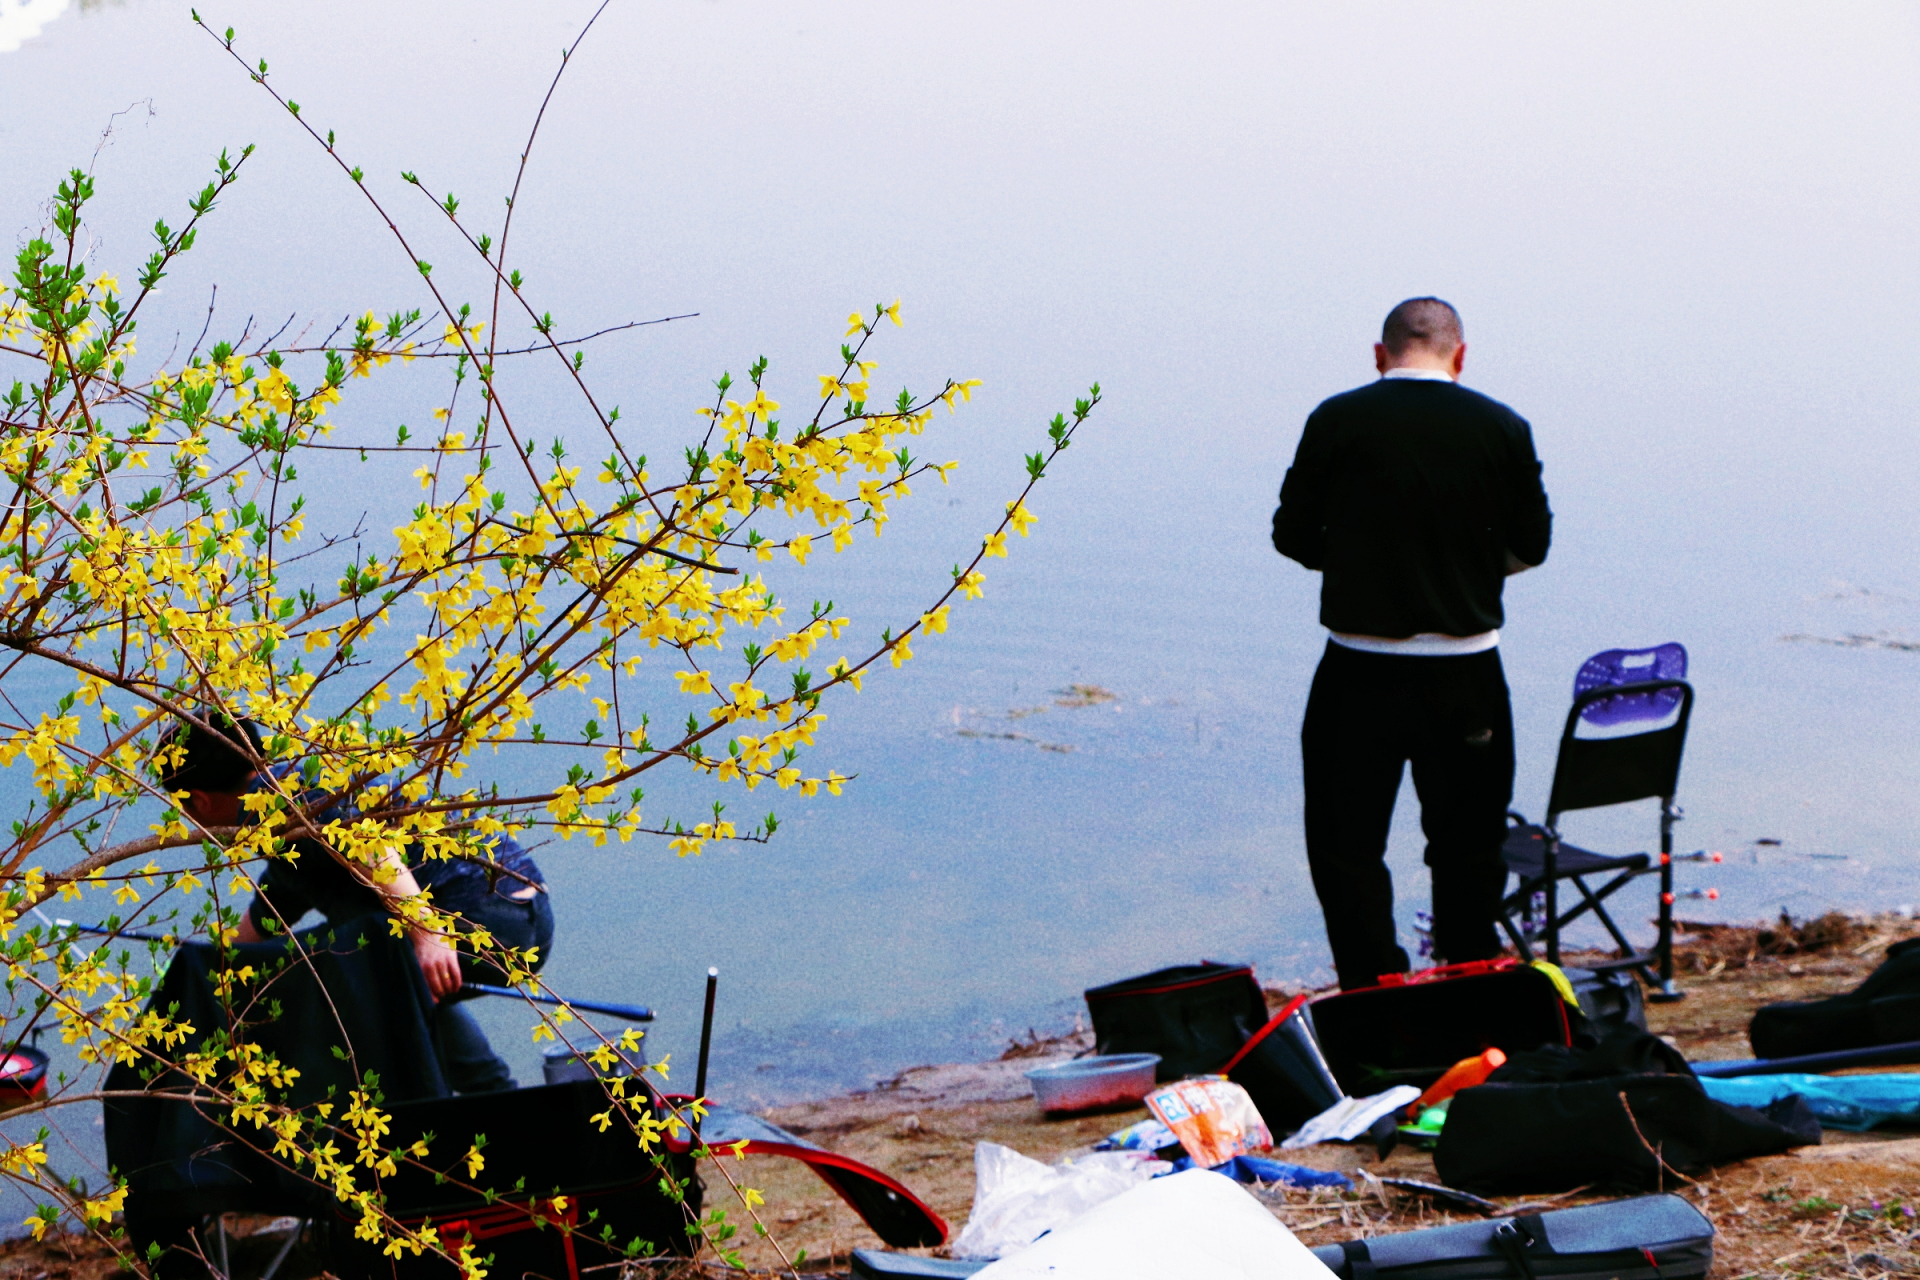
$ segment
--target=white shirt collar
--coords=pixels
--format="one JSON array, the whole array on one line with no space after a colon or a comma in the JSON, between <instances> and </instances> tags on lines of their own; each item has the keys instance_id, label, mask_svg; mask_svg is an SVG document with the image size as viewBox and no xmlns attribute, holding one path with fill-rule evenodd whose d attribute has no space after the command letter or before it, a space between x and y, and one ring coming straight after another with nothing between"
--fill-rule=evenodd
<instances>
[{"instance_id":1,"label":"white shirt collar","mask_svg":"<svg viewBox=\"0 0 1920 1280\"><path fill-rule=\"evenodd\" d=\"M1402 366L1388 369L1381 375L1382 379L1421 380L1448 382L1457 381L1452 375L1444 371L1422 368Z\"/></svg>"}]
</instances>

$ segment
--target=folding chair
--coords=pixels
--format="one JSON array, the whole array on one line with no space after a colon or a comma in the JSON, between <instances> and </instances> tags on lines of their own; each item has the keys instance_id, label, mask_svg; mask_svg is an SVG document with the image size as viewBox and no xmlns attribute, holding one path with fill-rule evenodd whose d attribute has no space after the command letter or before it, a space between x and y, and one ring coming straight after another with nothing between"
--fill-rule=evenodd
<instances>
[{"instance_id":1,"label":"folding chair","mask_svg":"<svg viewBox=\"0 0 1920 1280\"><path fill-rule=\"evenodd\" d=\"M1522 958L1534 959L1533 936L1544 932L1547 961L1559 964L1561 931L1590 910L1619 946L1619 958L1592 967L1605 970L1633 969L1647 982L1654 1000L1678 1000L1672 968L1673 826L1682 816L1674 797L1694 695L1686 679L1687 651L1678 643L1646 649L1605 651L1588 659L1576 676L1574 698L1562 733L1545 821L1537 826L1512 811L1502 856L1520 884L1502 903L1501 923ZM1655 797L1661 801L1659 855L1605 856L1564 842L1558 829L1563 813ZM1658 936L1652 951L1637 952L1607 911L1603 902L1637 878L1657 872L1659 877ZM1559 886L1565 880L1578 891L1579 901L1563 914L1559 909ZM1534 918L1536 896L1545 900L1539 921ZM1596 890L1588 878L1609 877Z\"/></svg>"}]
</instances>

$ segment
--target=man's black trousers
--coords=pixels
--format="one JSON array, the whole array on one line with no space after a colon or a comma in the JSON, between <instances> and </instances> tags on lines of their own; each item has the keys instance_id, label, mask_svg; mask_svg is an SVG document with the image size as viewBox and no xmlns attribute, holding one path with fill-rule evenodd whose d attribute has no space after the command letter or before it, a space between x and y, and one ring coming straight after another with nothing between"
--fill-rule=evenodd
<instances>
[{"instance_id":1,"label":"man's black trousers","mask_svg":"<svg viewBox=\"0 0 1920 1280\"><path fill-rule=\"evenodd\" d=\"M1507 875L1500 853L1515 769L1509 694L1497 648L1469 655L1435 657L1391 655L1354 650L1329 642L1313 681L1302 731L1307 855L1341 986L1349 989L1373 984L1380 975L1405 971L1410 964L1396 937L1391 876L1383 861L1391 818L1405 763L1411 762L1427 845L1425 859L1432 876L1433 950L1448 963L1490 958L1502 950L1495 922Z\"/></svg>"}]
</instances>

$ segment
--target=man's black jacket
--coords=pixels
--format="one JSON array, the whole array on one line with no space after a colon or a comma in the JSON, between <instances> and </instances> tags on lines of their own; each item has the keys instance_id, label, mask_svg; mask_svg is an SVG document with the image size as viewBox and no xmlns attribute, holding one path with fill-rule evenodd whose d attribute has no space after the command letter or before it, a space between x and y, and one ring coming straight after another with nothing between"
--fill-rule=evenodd
<instances>
[{"instance_id":1,"label":"man's black jacket","mask_svg":"<svg viewBox=\"0 0 1920 1280\"><path fill-rule=\"evenodd\" d=\"M1503 620L1501 597L1509 553L1530 566L1545 561L1552 520L1528 423L1503 404L1447 381L1384 379L1324 401L1309 417L1273 519L1273 543L1281 553L1323 574L1321 623L1332 631L1391 638L1428 633L1467 637L1498 628Z\"/></svg>"}]
</instances>

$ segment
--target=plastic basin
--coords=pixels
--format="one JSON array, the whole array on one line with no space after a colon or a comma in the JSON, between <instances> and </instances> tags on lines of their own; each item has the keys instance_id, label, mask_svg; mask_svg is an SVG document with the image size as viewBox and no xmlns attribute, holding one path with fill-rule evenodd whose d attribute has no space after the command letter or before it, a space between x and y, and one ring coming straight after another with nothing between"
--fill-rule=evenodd
<instances>
[{"instance_id":1,"label":"plastic basin","mask_svg":"<svg viewBox=\"0 0 1920 1280\"><path fill-rule=\"evenodd\" d=\"M1155 1072L1162 1058L1156 1054L1099 1055L1035 1068L1025 1073L1041 1109L1050 1113L1066 1113L1140 1102L1155 1086Z\"/></svg>"}]
</instances>

